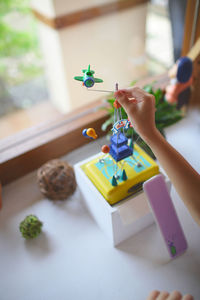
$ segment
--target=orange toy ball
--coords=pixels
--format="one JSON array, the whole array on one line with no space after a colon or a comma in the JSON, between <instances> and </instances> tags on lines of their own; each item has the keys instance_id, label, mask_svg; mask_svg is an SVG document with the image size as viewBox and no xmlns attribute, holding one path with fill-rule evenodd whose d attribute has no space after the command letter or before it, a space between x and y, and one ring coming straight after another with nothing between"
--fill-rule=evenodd
<instances>
[{"instance_id":1,"label":"orange toy ball","mask_svg":"<svg viewBox=\"0 0 200 300\"><path fill-rule=\"evenodd\" d=\"M105 153L109 153L110 151L110 147L107 145L103 145L101 149L102 152Z\"/></svg>"},{"instance_id":2,"label":"orange toy ball","mask_svg":"<svg viewBox=\"0 0 200 300\"><path fill-rule=\"evenodd\" d=\"M113 104L116 109L122 108L121 107L121 106L117 100L115 100Z\"/></svg>"}]
</instances>

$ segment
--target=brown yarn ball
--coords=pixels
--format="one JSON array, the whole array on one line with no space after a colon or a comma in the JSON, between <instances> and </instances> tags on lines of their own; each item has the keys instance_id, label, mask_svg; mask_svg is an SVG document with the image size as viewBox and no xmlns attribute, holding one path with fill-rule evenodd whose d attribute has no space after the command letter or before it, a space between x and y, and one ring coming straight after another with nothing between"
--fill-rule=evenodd
<instances>
[{"instance_id":1,"label":"brown yarn ball","mask_svg":"<svg viewBox=\"0 0 200 300\"><path fill-rule=\"evenodd\" d=\"M73 194L76 188L76 183L74 171L72 167L67 162L59 160L60 159L55 159L48 162L41 166L37 173L37 177L40 190L43 195L48 198L52 200L63 200Z\"/></svg>"}]
</instances>

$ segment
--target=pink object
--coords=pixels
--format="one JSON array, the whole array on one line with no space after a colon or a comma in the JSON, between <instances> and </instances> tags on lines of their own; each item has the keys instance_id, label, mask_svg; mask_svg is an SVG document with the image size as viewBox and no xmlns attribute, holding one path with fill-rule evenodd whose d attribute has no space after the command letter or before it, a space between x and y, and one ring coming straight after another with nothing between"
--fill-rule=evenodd
<instances>
[{"instance_id":1,"label":"pink object","mask_svg":"<svg viewBox=\"0 0 200 300\"><path fill-rule=\"evenodd\" d=\"M168 251L171 258L174 258L183 253L187 248L187 242L182 229L172 201L170 196L163 176L160 174L153 177L147 181L143 184L143 188L146 195L149 203L162 235L166 246Z\"/></svg>"}]
</instances>

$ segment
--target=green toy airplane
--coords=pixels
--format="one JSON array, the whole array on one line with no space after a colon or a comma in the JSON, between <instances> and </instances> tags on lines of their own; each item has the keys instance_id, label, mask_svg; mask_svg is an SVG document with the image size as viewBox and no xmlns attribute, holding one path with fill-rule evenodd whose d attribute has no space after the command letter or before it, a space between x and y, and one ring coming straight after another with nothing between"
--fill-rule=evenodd
<instances>
[{"instance_id":1,"label":"green toy airplane","mask_svg":"<svg viewBox=\"0 0 200 300\"><path fill-rule=\"evenodd\" d=\"M92 71L94 70L90 70L90 65L88 65L88 69L84 69L81 71L85 74L82 76L75 76L74 78L75 80L82 81L84 86L88 87L86 88L91 88L95 83L99 83L103 82L103 80L98 78L96 78L92 75L96 72Z\"/></svg>"}]
</instances>

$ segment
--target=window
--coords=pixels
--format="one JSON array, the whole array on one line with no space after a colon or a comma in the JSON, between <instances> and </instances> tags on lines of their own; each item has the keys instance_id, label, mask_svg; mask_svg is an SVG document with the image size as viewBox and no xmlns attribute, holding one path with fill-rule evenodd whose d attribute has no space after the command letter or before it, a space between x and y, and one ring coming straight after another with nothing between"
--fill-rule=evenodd
<instances>
[{"instance_id":1,"label":"window","mask_svg":"<svg viewBox=\"0 0 200 300\"><path fill-rule=\"evenodd\" d=\"M126 0L115 2L108 2L104 3L96 1L96 6L91 6L88 1L80 1L70 2L67 7L61 7L61 1L53 0L54 7L50 6L50 2L32 1L32 9L38 21L38 27L37 31L40 38L40 47L44 57L38 56L39 76L46 74L43 87L45 91L43 99L29 108L30 101L19 101L22 105L21 113L25 113L24 122L28 117L28 113L33 114L33 120L37 125L13 136L11 130L8 137L1 140L0 145L1 166L0 173L1 180L5 183L32 170L48 159L59 156L83 143L83 139L77 139L77 134L83 126L89 125L99 126L106 117L105 112L95 109L103 103L97 99L104 98L109 94L86 90L78 81L73 80L74 75L81 75L82 70L90 64L96 76L104 79L104 83L95 85L94 89L114 90L116 80L120 87L130 85L133 80L140 80L146 77L163 73L173 61L172 46L167 1L146 1ZM7 125L0 125L1 132L5 133L12 118L11 113L2 115L0 121L8 119ZM158 30L155 34L153 22L162 22L162 31L167 47L165 47L162 36ZM15 15L11 14L7 20L7 16L2 22L13 22ZM17 2L8 0L4 2L10 5ZM23 128L32 126L28 120ZM46 108L45 104L51 105L51 112ZM154 41L158 42L158 34L161 41L155 46ZM22 120L22 116L16 122L17 126ZM36 109L37 105L43 107L40 111ZM9 169L16 170L12 173L5 171ZM19 113L19 109L15 112L13 108L13 113ZM168 58L163 60L163 55ZM23 0L27 5L28 1ZM161 26L156 25L156 29ZM38 80L37 75L34 80ZM24 167L17 168L19 165Z\"/></svg>"},{"instance_id":2,"label":"window","mask_svg":"<svg viewBox=\"0 0 200 300\"><path fill-rule=\"evenodd\" d=\"M80 1L66 6L55 0L54 12L57 17L51 17L51 13L43 2L34 1L30 4L28 0L12 1L6 0L3 6L1 22L2 34L0 59L1 63L0 75L1 77L0 108L0 139L42 122L58 119L62 115L108 94L103 94L92 90L97 89L114 91L115 81L119 81L119 86L127 86L133 81L145 77L149 74L155 74L162 73L172 62L170 32L170 23L167 12L167 5L159 5L145 1L120 1L118 6L114 3L100 4L95 7ZM103 78L104 82L96 85L93 89L84 89L81 84L72 78L76 75L82 76L82 69L87 68L89 64L96 71L95 76ZM45 23L46 18L55 23L53 28ZM31 13L30 5L32 5L36 18ZM157 28L162 28L162 33L157 31ZM163 45L163 36L165 36L165 42Z\"/></svg>"}]
</instances>

